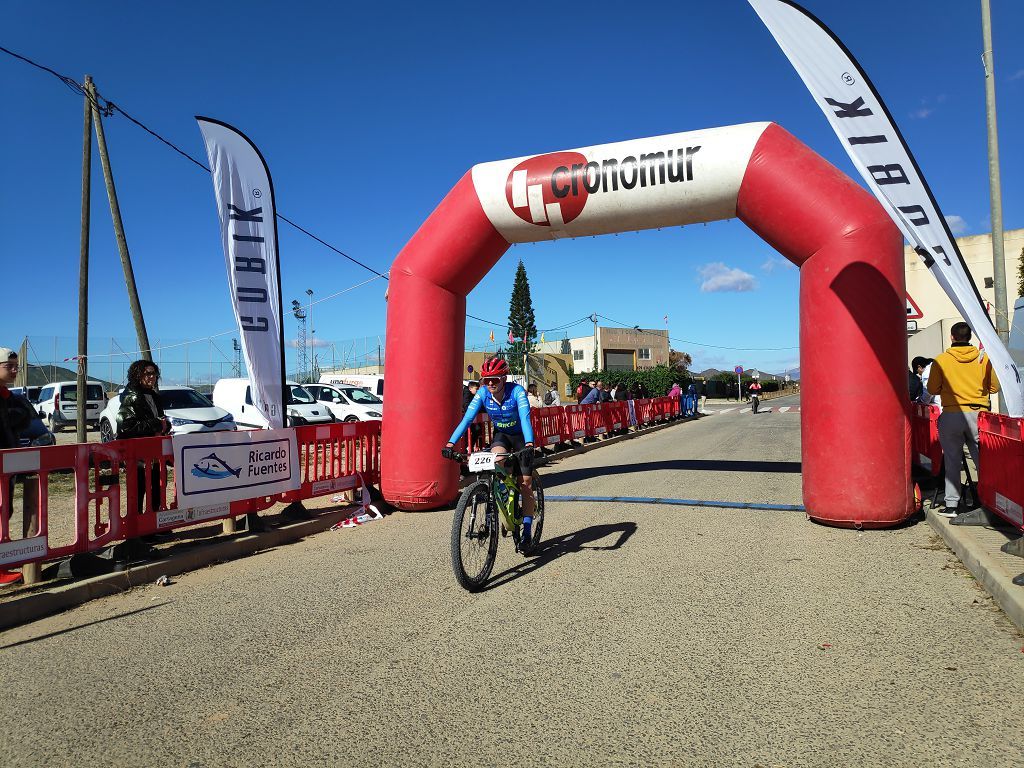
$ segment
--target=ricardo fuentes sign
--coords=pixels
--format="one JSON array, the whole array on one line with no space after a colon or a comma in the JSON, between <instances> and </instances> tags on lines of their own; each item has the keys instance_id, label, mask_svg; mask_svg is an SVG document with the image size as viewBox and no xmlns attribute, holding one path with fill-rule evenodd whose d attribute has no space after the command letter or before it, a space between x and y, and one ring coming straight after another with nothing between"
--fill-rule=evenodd
<instances>
[{"instance_id":1,"label":"ricardo fuentes sign","mask_svg":"<svg viewBox=\"0 0 1024 768\"><path fill-rule=\"evenodd\" d=\"M300 488L301 483L297 445L293 429L279 429L175 435L172 440L175 460L177 505L181 509L272 495Z\"/></svg>"}]
</instances>

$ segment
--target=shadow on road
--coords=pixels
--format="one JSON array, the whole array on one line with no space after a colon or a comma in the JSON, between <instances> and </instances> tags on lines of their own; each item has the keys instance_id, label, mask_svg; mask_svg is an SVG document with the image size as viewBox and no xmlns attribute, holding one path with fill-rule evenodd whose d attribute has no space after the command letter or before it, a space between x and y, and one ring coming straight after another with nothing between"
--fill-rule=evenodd
<instances>
[{"instance_id":1,"label":"shadow on road","mask_svg":"<svg viewBox=\"0 0 1024 768\"><path fill-rule=\"evenodd\" d=\"M66 634L87 627L111 621L156 609L161 607L170 603L172 601L166 601L157 604L130 611L65 629L30 638L3 646L0 646L0 651Z\"/></svg>"},{"instance_id":2,"label":"shadow on road","mask_svg":"<svg viewBox=\"0 0 1024 768\"><path fill-rule=\"evenodd\" d=\"M486 591L503 586L544 566L568 554L591 550L616 550L623 546L636 531L638 525L630 520L618 523L594 525L577 531L543 541L538 548L529 558L493 577L481 591ZM608 544L598 545L594 543L610 537L616 537Z\"/></svg>"},{"instance_id":3,"label":"shadow on road","mask_svg":"<svg viewBox=\"0 0 1024 768\"><path fill-rule=\"evenodd\" d=\"M574 482L599 477L620 474L629 474L659 470L737 472L783 473L799 474L802 470L801 462L774 462L766 461L677 459L673 460L570 469L543 474L543 486L547 489Z\"/></svg>"}]
</instances>

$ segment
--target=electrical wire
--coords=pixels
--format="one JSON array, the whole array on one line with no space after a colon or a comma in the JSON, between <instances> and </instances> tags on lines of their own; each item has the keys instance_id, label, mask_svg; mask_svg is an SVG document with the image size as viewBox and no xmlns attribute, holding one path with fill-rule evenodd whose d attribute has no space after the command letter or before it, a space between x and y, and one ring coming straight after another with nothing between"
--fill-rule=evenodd
<instances>
[{"instance_id":1,"label":"electrical wire","mask_svg":"<svg viewBox=\"0 0 1024 768\"><path fill-rule=\"evenodd\" d=\"M131 115L117 104L104 98L93 99L87 92L84 87L71 77L59 73L51 68L34 61L0 45L0 51L28 64L55 77L75 93L86 96L97 110L106 117L116 112L209 174L210 169L202 162ZM280 213L275 211L276 217L356 265L371 272L380 277L388 279L387 275L350 256Z\"/></svg>"},{"instance_id":2,"label":"electrical wire","mask_svg":"<svg viewBox=\"0 0 1024 768\"><path fill-rule=\"evenodd\" d=\"M672 341L708 348L719 349L734 351L789 351L799 349L799 346L765 348L757 347L738 347L710 344L673 337L668 337ZM639 326L635 324L626 324L598 313L597 316L624 328L638 328Z\"/></svg>"}]
</instances>

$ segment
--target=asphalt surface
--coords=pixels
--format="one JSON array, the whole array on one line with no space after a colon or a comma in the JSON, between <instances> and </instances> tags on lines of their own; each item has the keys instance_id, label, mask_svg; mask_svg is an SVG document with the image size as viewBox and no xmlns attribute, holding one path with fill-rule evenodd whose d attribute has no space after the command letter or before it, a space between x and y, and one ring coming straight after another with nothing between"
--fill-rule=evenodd
<instances>
[{"instance_id":1,"label":"asphalt surface","mask_svg":"<svg viewBox=\"0 0 1024 768\"><path fill-rule=\"evenodd\" d=\"M2 750L4 765L235 766L383 765L1024 766L1019 734L1024 723L1024 640L922 521L889 531L859 532L812 525L799 513L651 505L551 503L540 555L524 560L503 540L491 588L474 596L457 587L447 559L451 512L397 514L358 529L324 533L292 545L183 576L169 587L145 586L0 635ZM799 504L799 413L754 415L735 412L699 420L554 463L541 471L550 495L644 496Z\"/></svg>"}]
</instances>

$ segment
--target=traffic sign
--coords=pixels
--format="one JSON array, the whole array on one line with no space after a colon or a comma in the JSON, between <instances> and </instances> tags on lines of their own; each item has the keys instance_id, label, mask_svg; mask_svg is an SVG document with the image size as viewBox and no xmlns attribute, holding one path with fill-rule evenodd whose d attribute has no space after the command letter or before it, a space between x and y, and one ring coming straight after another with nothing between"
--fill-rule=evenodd
<instances>
[{"instance_id":1,"label":"traffic sign","mask_svg":"<svg viewBox=\"0 0 1024 768\"><path fill-rule=\"evenodd\" d=\"M734 369L734 373L738 375L740 375L744 372L742 366L736 366Z\"/></svg>"},{"instance_id":2,"label":"traffic sign","mask_svg":"<svg viewBox=\"0 0 1024 768\"><path fill-rule=\"evenodd\" d=\"M473 365L469 365L467 366L467 370L469 373L473 373L474 369Z\"/></svg>"},{"instance_id":3,"label":"traffic sign","mask_svg":"<svg viewBox=\"0 0 1024 768\"><path fill-rule=\"evenodd\" d=\"M920 309L908 293L906 296L906 316L908 320L913 319L919 319L923 318L923 314Z\"/></svg>"}]
</instances>

